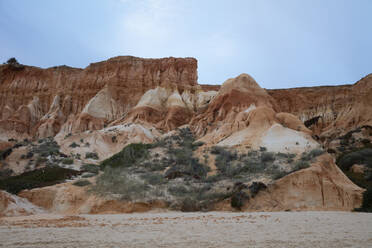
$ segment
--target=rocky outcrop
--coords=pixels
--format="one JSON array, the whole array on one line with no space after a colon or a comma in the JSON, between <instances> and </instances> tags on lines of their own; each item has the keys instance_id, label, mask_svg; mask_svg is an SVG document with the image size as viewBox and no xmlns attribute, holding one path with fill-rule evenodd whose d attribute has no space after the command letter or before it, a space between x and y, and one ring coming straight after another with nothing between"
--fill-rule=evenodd
<instances>
[{"instance_id":1,"label":"rocky outcrop","mask_svg":"<svg viewBox=\"0 0 372 248\"><path fill-rule=\"evenodd\" d=\"M102 197L92 194L87 194L86 189L87 188L74 186L70 183L61 184L37 189L21 191L19 195L28 201L39 207L58 214L107 214L124 213L143 212L155 209L163 209L167 207L166 203L162 201L142 202L131 202Z\"/></svg>"},{"instance_id":2,"label":"rocky outcrop","mask_svg":"<svg viewBox=\"0 0 372 248\"><path fill-rule=\"evenodd\" d=\"M236 78L230 79L224 83L216 96L211 102L206 110L193 118L190 125L201 138L200 140L208 144L213 144L222 146L247 147L257 149L262 146L267 148L271 151L282 152L294 152L298 153L307 150L316 148L318 145L311 137L311 133L297 117L288 113L277 113L277 103L266 91L259 86L253 78L246 74L242 74Z\"/></svg>"},{"instance_id":3,"label":"rocky outcrop","mask_svg":"<svg viewBox=\"0 0 372 248\"><path fill-rule=\"evenodd\" d=\"M152 89L146 92L141 98L136 106L132 109L124 120L126 122L152 123L157 128L165 131L169 131L190 122L191 118L199 111L206 108L211 100L214 98L217 93L216 91L211 91L203 92L200 86L192 87L183 91L181 94L177 87L168 86L166 87L157 87L156 89Z\"/></svg>"},{"instance_id":4,"label":"rocky outcrop","mask_svg":"<svg viewBox=\"0 0 372 248\"><path fill-rule=\"evenodd\" d=\"M223 84L215 98L211 102L205 112L195 117L191 122L195 127L196 132L200 135L206 134L210 130L215 129L221 122L234 119L237 114L245 110L249 111L253 108L260 107L276 108L276 104L273 98L268 95L265 90L260 87L252 77L247 74L242 74L236 78L229 79Z\"/></svg>"},{"instance_id":5,"label":"rocky outcrop","mask_svg":"<svg viewBox=\"0 0 372 248\"><path fill-rule=\"evenodd\" d=\"M267 190L259 192L256 197L247 202L244 209L254 211L273 211L296 210L336 210L349 211L360 206L362 199L361 195L364 190L352 183L335 164L332 157L328 155L322 155L310 168L304 169L293 173L277 181L272 185L269 186Z\"/></svg>"},{"instance_id":6,"label":"rocky outcrop","mask_svg":"<svg viewBox=\"0 0 372 248\"><path fill-rule=\"evenodd\" d=\"M27 215L45 213L46 211L40 207L35 206L26 199L8 193L0 190L0 217L7 216L16 216Z\"/></svg>"}]
</instances>

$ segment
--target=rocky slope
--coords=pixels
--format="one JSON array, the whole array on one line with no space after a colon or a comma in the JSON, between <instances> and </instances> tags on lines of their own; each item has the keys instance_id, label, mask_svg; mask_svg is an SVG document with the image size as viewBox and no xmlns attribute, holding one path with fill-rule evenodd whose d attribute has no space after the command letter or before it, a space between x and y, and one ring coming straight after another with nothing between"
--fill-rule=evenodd
<instances>
[{"instance_id":1,"label":"rocky slope","mask_svg":"<svg viewBox=\"0 0 372 248\"><path fill-rule=\"evenodd\" d=\"M210 197L223 194L233 198L220 199L219 203L214 202L208 209L226 209L236 195L245 195L243 186L236 192L236 182L249 187L258 182L265 183L267 187L242 205L240 209L253 210L322 209L350 210L360 205L363 190L347 179L335 164L334 158L328 155L318 156L327 150L335 156L340 154L340 146L346 133L353 147L371 142L372 110L372 74L353 85L272 90L264 90L249 74L242 74L235 78L229 79L221 86L197 84L197 61L192 58L145 59L126 56L117 57L79 69L63 66L44 69L27 66L0 65L0 177L5 177L48 166L57 166L80 170L87 163L98 164L107 159L117 162L109 166L119 166L129 160L143 169L126 171L134 179L146 184L143 178L157 178L162 182L161 186L151 186L152 192L164 195L154 198L141 199L137 205L131 200L122 205L116 198L92 196L84 194L89 187L78 188L70 183L23 191L19 194L35 204L55 212L69 213L127 212L156 207L166 207L183 198L170 192L177 182L185 183L191 192L202 184L209 184L206 195ZM152 148L145 148L146 161L133 150L127 151L122 149L132 143L153 143ZM147 168L144 164L159 165L159 168ZM109 171L97 175L98 180ZM109 209L110 202L117 207Z\"/></svg>"}]
</instances>

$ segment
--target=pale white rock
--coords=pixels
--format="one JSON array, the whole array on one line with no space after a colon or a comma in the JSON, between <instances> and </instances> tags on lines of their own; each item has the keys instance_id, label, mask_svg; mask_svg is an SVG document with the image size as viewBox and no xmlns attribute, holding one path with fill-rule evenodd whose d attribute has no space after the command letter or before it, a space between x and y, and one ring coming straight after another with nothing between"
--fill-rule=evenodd
<instances>
[{"instance_id":1,"label":"pale white rock","mask_svg":"<svg viewBox=\"0 0 372 248\"><path fill-rule=\"evenodd\" d=\"M266 147L268 151L277 152L287 152L300 153L321 147L318 143L311 138L311 136L305 133L298 131L292 129L286 128L279 124L275 124L270 127L267 132L263 134L260 145L258 145L262 147Z\"/></svg>"},{"instance_id":2,"label":"pale white rock","mask_svg":"<svg viewBox=\"0 0 372 248\"><path fill-rule=\"evenodd\" d=\"M200 91L202 92L198 92L196 104L196 108L199 109L207 106L217 94L219 92L215 91L205 91L207 92Z\"/></svg>"},{"instance_id":3,"label":"pale white rock","mask_svg":"<svg viewBox=\"0 0 372 248\"><path fill-rule=\"evenodd\" d=\"M56 111L59 110L60 106L60 96L58 95L57 94L54 98L49 110L48 113L51 113Z\"/></svg>"},{"instance_id":4,"label":"pale white rock","mask_svg":"<svg viewBox=\"0 0 372 248\"><path fill-rule=\"evenodd\" d=\"M162 87L156 87L158 88L148 90L141 98L137 104L136 107L151 107L157 109L162 109L164 105L168 98L170 94L169 90L166 89Z\"/></svg>"},{"instance_id":5,"label":"pale white rock","mask_svg":"<svg viewBox=\"0 0 372 248\"><path fill-rule=\"evenodd\" d=\"M195 102L196 98L194 93L193 95L189 90L185 90L182 94L181 96L183 101L186 105L188 109L193 110L195 106Z\"/></svg>"},{"instance_id":6,"label":"pale white rock","mask_svg":"<svg viewBox=\"0 0 372 248\"><path fill-rule=\"evenodd\" d=\"M119 109L118 105L114 99L112 97L108 87L105 87L95 95L87 104L84 108L82 112L82 113L86 113L94 117L99 118L104 118L110 120L114 119L118 114L119 113Z\"/></svg>"},{"instance_id":7,"label":"pale white rock","mask_svg":"<svg viewBox=\"0 0 372 248\"><path fill-rule=\"evenodd\" d=\"M35 95L33 99L27 106L30 112L31 122L34 123L38 121L43 115L43 112L40 103L39 98L36 96Z\"/></svg>"},{"instance_id":8,"label":"pale white rock","mask_svg":"<svg viewBox=\"0 0 372 248\"><path fill-rule=\"evenodd\" d=\"M168 98L166 103L166 107L168 108L173 107L178 107L187 108L187 107L181 96L178 91L179 90L175 90Z\"/></svg>"},{"instance_id":9,"label":"pale white rock","mask_svg":"<svg viewBox=\"0 0 372 248\"><path fill-rule=\"evenodd\" d=\"M49 109L48 113L47 113L40 119L42 120L46 120L48 119L57 117L59 114L63 114L58 112L60 112L60 96L58 95L57 94L54 98L52 103Z\"/></svg>"},{"instance_id":10,"label":"pale white rock","mask_svg":"<svg viewBox=\"0 0 372 248\"><path fill-rule=\"evenodd\" d=\"M244 112L247 113L251 112L252 110L256 109L256 105L255 104L251 104Z\"/></svg>"}]
</instances>

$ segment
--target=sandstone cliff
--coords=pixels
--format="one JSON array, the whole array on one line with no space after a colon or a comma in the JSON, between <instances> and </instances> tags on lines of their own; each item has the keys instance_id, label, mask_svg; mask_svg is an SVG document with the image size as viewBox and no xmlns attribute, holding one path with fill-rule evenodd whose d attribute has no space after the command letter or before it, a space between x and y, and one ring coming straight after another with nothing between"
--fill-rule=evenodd
<instances>
[{"instance_id":1,"label":"sandstone cliff","mask_svg":"<svg viewBox=\"0 0 372 248\"><path fill-rule=\"evenodd\" d=\"M226 80L222 86L208 85L197 85L197 61L191 58L144 59L126 56L88 65L84 70L64 66L45 69L27 66L15 69L10 65L0 65L0 146L4 148L0 160L0 171L9 170L14 174L46 166L59 166L80 169L82 164L89 163L97 164L119 152L130 143L163 143L169 150L157 147L151 154L155 157L144 164L158 165L169 182L178 177L187 176L200 180L201 176L182 171L176 163L190 162L192 173L200 171L201 161L211 168L208 176L217 176L216 188L231 188L229 177L233 174L223 175L218 159L225 159L223 166L230 163L231 167L223 172L250 171L255 177L238 175L238 179L248 183L256 180L269 184L267 190L260 193L242 209L251 210L321 209L350 210L360 205L363 190L351 182L336 166L332 157L325 155L308 169L301 160L313 151L318 152L334 146L340 136L352 131L359 140L371 140L372 135L369 128L372 124L372 74L353 85L333 86L272 90L264 90L248 73ZM126 203L107 198L86 194L86 188L80 188L68 183L43 188L23 191L20 195L29 199L32 203L58 213L90 213L142 211L157 207L167 207L165 201ZM177 129L182 127L192 131L175 138L171 141ZM276 182L270 173L284 173L289 174ZM259 166L266 168L255 168L262 174L254 174L248 166ZM213 209L225 209L225 200ZM182 139L186 139L190 143L181 149ZM178 153L180 157L172 158L171 152ZM269 166L265 161L265 155L272 162ZM144 172L150 174L159 167ZM215 155L220 151L226 157ZM168 172L173 165L175 172ZM300 170L293 173L293 166Z\"/></svg>"},{"instance_id":2,"label":"sandstone cliff","mask_svg":"<svg viewBox=\"0 0 372 248\"><path fill-rule=\"evenodd\" d=\"M6 131L15 130L19 133L42 136L55 135L71 115L75 116L74 121L75 125L70 127L71 131L83 131L89 129L99 129L113 119L124 116L138 101L146 91L161 85L176 85L182 91L197 85L197 61L191 58L181 59L176 58L154 59L145 59L126 56L124 57L117 57L101 62L92 64L83 70L64 66L45 69L27 66L20 70L15 70L9 65L0 65L0 102L1 116L0 127Z\"/></svg>"},{"instance_id":3,"label":"sandstone cliff","mask_svg":"<svg viewBox=\"0 0 372 248\"><path fill-rule=\"evenodd\" d=\"M366 125L372 125L372 117L371 113L372 103L372 74L370 74L360 80L352 85L330 86L273 90L268 90L268 92L277 102L281 112L286 112L294 114L318 135L326 139L332 136L338 136L358 127Z\"/></svg>"}]
</instances>

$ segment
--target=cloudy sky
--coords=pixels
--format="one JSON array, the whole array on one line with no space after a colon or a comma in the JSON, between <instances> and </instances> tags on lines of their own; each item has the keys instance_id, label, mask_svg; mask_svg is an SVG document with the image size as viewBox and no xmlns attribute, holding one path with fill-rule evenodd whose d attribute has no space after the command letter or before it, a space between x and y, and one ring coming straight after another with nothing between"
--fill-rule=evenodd
<instances>
[{"instance_id":1,"label":"cloudy sky","mask_svg":"<svg viewBox=\"0 0 372 248\"><path fill-rule=\"evenodd\" d=\"M89 63L103 60L120 55L131 55L141 57L194 57L198 59L199 84L221 84L227 79L245 73L252 75L261 86L267 88L282 88L319 85L331 85L355 82L372 71L372 0L104 0L19 0L15 1L0 0L0 62L5 62L8 58L15 57L24 64L46 67L65 64L76 67L86 67Z\"/></svg>"}]
</instances>

